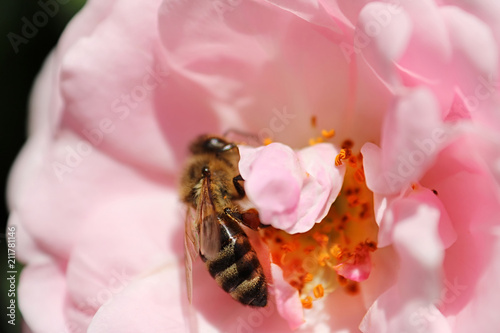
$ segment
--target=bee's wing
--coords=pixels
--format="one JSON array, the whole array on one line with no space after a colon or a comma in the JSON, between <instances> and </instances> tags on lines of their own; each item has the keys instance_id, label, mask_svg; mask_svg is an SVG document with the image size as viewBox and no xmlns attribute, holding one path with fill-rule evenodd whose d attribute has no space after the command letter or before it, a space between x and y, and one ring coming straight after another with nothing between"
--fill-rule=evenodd
<instances>
[{"instance_id":1,"label":"bee's wing","mask_svg":"<svg viewBox=\"0 0 500 333\"><path fill-rule=\"evenodd\" d=\"M212 198L207 180L205 180L202 185L201 192L200 201L198 205L199 213L199 218L201 223L200 228L200 253L208 260L214 259L220 250L220 224L217 213L212 202Z\"/></svg>"},{"instance_id":2,"label":"bee's wing","mask_svg":"<svg viewBox=\"0 0 500 333\"><path fill-rule=\"evenodd\" d=\"M194 210L189 207L186 213L185 226L185 235L184 239L185 251L185 264L186 282L188 299L191 304L192 301L192 266L194 261L197 257L199 252L199 238L196 231L196 216Z\"/></svg>"}]
</instances>

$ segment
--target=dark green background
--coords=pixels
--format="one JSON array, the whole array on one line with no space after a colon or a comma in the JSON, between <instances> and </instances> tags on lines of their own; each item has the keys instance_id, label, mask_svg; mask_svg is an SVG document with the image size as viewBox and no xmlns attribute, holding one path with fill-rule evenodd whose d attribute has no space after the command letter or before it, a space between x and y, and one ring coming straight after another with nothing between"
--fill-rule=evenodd
<instances>
[{"instance_id":1,"label":"dark green background","mask_svg":"<svg viewBox=\"0 0 500 333\"><path fill-rule=\"evenodd\" d=\"M55 0L1 0L0 5L0 78L1 132L1 183L5 193L7 177L11 166L26 139L26 121L28 100L33 81L47 55L55 45L66 24L77 11L83 6L84 0L71 0L64 4L60 4ZM8 300L7 295L8 288L6 278L7 250L4 236L5 226L8 216L8 212L4 198L2 206L0 249L0 279L0 333L20 332L21 318L17 315L15 328L7 323L6 308ZM8 38L9 32L22 35L23 17L33 23L33 15L43 10L39 2L46 3L55 2L59 8L53 18L49 16L46 24L39 27L36 35L28 39L28 43L19 45L17 54Z\"/></svg>"}]
</instances>

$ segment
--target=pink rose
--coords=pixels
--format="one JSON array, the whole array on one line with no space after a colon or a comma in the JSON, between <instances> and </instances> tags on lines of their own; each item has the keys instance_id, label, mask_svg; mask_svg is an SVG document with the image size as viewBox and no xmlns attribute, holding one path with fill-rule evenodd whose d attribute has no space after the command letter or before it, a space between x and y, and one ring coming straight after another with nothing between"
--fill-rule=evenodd
<instances>
[{"instance_id":1,"label":"pink rose","mask_svg":"<svg viewBox=\"0 0 500 333\"><path fill-rule=\"evenodd\" d=\"M500 107L498 73L500 31L497 24L500 8L489 1L291 1L176 1L90 1L69 26L36 81L31 102L30 137L13 168L8 191L11 214L8 227L16 226L18 259L26 265L20 277L19 305L27 327L34 332L183 332L190 329L205 332L361 331L366 332L497 332L500 322L497 312L500 274ZM240 169L248 196L269 228L260 229L261 247L270 254L270 305L259 310L238 304L215 284L200 259L193 266L194 301L190 307L186 295L183 258L184 208L178 198L178 178L186 158L188 143L201 133L221 133L232 129L255 134L262 143L275 142L261 147L241 146Z\"/></svg>"}]
</instances>

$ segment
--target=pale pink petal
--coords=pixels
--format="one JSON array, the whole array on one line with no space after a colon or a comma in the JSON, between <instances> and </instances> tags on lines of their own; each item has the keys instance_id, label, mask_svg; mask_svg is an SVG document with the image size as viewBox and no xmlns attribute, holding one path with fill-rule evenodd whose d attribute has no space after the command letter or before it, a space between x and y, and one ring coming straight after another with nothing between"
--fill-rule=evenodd
<instances>
[{"instance_id":1,"label":"pale pink petal","mask_svg":"<svg viewBox=\"0 0 500 333\"><path fill-rule=\"evenodd\" d=\"M404 78L406 85L418 85L423 82L432 85L439 85L441 82L441 78L446 76L447 64L451 55L451 49L445 25L441 17L438 6L434 0L423 0L421 1L406 1L398 3L395 7L398 11L403 10L406 14L410 16L412 23L412 35L405 52L398 62L399 68L405 76Z\"/></svg>"},{"instance_id":2,"label":"pale pink petal","mask_svg":"<svg viewBox=\"0 0 500 333\"><path fill-rule=\"evenodd\" d=\"M335 166L334 162L336 155L340 152L333 145L327 144L318 144L313 146L305 148L297 152L301 167L305 171L306 175L301 193L298 212L298 219L294 228L288 231L290 233L303 232L309 230L315 224L311 221L319 222L325 217L334 201L337 197L342 187L345 171L345 165Z\"/></svg>"},{"instance_id":3,"label":"pale pink petal","mask_svg":"<svg viewBox=\"0 0 500 333\"><path fill-rule=\"evenodd\" d=\"M449 136L443 127L439 117L438 105L430 92L424 89L415 89L401 96L386 118L382 138L381 149L370 143L366 143L361 150L364 157L363 163L365 171L367 186L376 193L385 194L393 194L408 186L412 182L417 181L432 164L436 155Z\"/></svg>"},{"instance_id":4,"label":"pale pink petal","mask_svg":"<svg viewBox=\"0 0 500 333\"><path fill-rule=\"evenodd\" d=\"M69 49L82 38L88 37L99 24L104 20L111 10L115 1L113 0L104 0L102 1L93 1L82 8L78 14L69 22L60 39L57 47L48 57L37 79L30 101L30 110L29 129L32 134L39 128L54 133L59 124L63 110L63 103L60 88L60 74L61 60Z\"/></svg>"},{"instance_id":5,"label":"pale pink petal","mask_svg":"<svg viewBox=\"0 0 500 333\"><path fill-rule=\"evenodd\" d=\"M453 50L452 69L451 74L446 77L454 86L463 101L463 106L468 112L473 118L483 122L485 126L492 127L498 130L496 123L488 121L483 110L490 108L497 108L498 100L498 63L499 51L490 27L476 17L456 7L443 7L441 11L443 18L446 23Z\"/></svg>"},{"instance_id":6,"label":"pale pink petal","mask_svg":"<svg viewBox=\"0 0 500 333\"><path fill-rule=\"evenodd\" d=\"M131 282L124 290L114 295L112 301L102 306L93 318L87 331L92 333L123 332L187 332L190 324L186 319L187 305L185 309L181 306L174 306L183 296L179 287L179 270L166 268L156 273ZM214 332L214 328L208 325L202 327L202 332Z\"/></svg>"},{"instance_id":7,"label":"pale pink petal","mask_svg":"<svg viewBox=\"0 0 500 333\"><path fill-rule=\"evenodd\" d=\"M262 140L267 138L286 143L293 147L303 147L310 138L318 135L318 130L303 124L310 124L311 116L318 115L318 126L329 129L335 127L340 140L349 135L353 127L361 126L345 114L333 110L348 110L370 113L365 109L358 110L354 108L355 81L349 78L351 70L340 45L331 42L317 31L317 26L309 24L297 16L274 5L245 1L221 9L209 2L192 4L184 1L165 1L160 13L160 31L164 46L170 51L168 61L173 73L183 78L184 90L176 92L191 100L194 92L207 103L198 110L203 113L213 110L221 117L219 122L222 132L232 126L254 133ZM189 119L179 120L177 127L188 128L192 125ZM178 112L190 112L188 108L181 108ZM378 128L372 125L370 134ZM371 115L379 121L381 116ZM304 58L304 50L309 50ZM257 25L254 19L259 16Z\"/></svg>"},{"instance_id":8,"label":"pale pink petal","mask_svg":"<svg viewBox=\"0 0 500 333\"><path fill-rule=\"evenodd\" d=\"M291 148L282 144L274 143L267 146L255 149L248 147L240 147L240 164L239 169L242 176L245 181L245 190L248 197L252 203L256 205L262 222L281 229L287 230L293 228L296 222L297 210L301 194L301 191L305 176L301 168L297 157Z\"/></svg>"},{"instance_id":9,"label":"pale pink petal","mask_svg":"<svg viewBox=\"0 0 500 333\"><path fill-rule=\"evenodd\" d=\"M468 135L468 140L478 156L477 157L483 161L485 166L488 168L491 174L498 184L500 184L500 136L498 132L479 126L475 126L472 128L467 128L466 131Z\"/></svg>"},{"instance_id":10,"label":"pale pink petal","mask_svg":"<svg viewBox=\"0 0 500 333\"><path fill-rule=\"evenodd\" d=\"M335 271L340 275L348 279L359 282L366 280L369 276L371 271L372 265L370 257L370 254L368 250L363 250L358 252L351 258L346 261L339 264L335 266Z\"/></svg>"},{"instance_id":11,"label":"pale pink petal","mask_svg":"<svg viewBox=\"0 0 500 333\"><path fill-rule=\"evenodd\" d=\"M287 282L284 279L282 270L278 265L271 263L271 273L273 277L273 290L275 294L274 296L277 310L281 317L285 319L291 329L295 329L304 323L304 318L303 310L298 291Z\"/></svg>"},{"instance_id":12,"label":"pale pink petal","mask_svg":"<svg viewBox=\"0 0 500 333\"><path fill-rule=\"evenodd\" d=\"M23 314L23 318L29 327L36 329L36 332L63 332L68 324L64 316L64 308L66 307L65 296L66 280L63 267L49 258L38 256L37 262L24 268L20 277L18 294L19 308ZM15 322L19 323L17 317Z\"/></svg>"},{"instance_id":13,"label":"pale pink petal","mask_svg":"<svg viewBox=\"0 0 500 333\"><path fill-rule=\"evenodd\" d=\"M457 7L445 6L440 10L447 28L454 55L455 67L461 70L456 72L451 76L466 94L472 92L472 87L462 86L467 84L467 79L477 79L472 75L482 75L491 74L496 75L498 70L498 61L499 51L490 27L476 17ZM469 85L476 86L478 82L473 80ZM476 51L481 49L481 53Z\"/></svg>"},{"instance_id":14,"label":"pale pink petal","mask_svg":"<svg viewBox=\"0 0 500 333\"><path fill-rule=\"evenodd\" d=\"M189 305L183 287L184 272L182 267L166 265L163 269L133 281L122 291L116 294L110 302L102 306L93 319L88 332L160 332L164 331L175 332L197 331L202 332L248 332L261 330L271 332L288 332L287 324L276 313L276 308L274 304L269 304L266 308L256 309L237 304L225 293L218 287L209 287L206 292L202 293L195 305ZM200 281L210 281L210 276L207 272ZM217 307L206 306L217 300ZM228 296L220 298L220 294ZM216 284L212 279L211 283ZM206 272L206 267L202 270Z\"/></svg>"},{"instance_id":15,"label":"pale pink petal","mask_svg":"<svg viewBox=\"0 0 500 333\"><path fill-rule=\"evenodd\" d=\"M419 203L423 204L423 203L439 211L440 218L439 223L439 235L443 245L446 248L450 247L456 240L457 236L447 212L438 196L434 194L431 190L423 188L416 188L409 193L405 198L405 201L410 205L414 205ZM380 223L379 222L378 246L383 247L392 244L394 228L398 220L398 216L402 201L398 198L388 198L388 206Z\"/></svg>"},{"instance_id":16,"label":"pale pink petal","mask_svg":"<svg viewBox=\"0 0 500 333\"><path fill-rule=\"evenodd\" d=\"M344 25L342 14L335 5L327 2L327 1L316 0L310 1L298 1L274 0L266 0L269 2L285 10L289 11L302 18L308 22L319 26L320 27L325 28L333 33L328 35L331 36L340 35L339 37L344 34L341 27Z\"/></svg>"},{"instance_id":17,"label":"pale pink petal","mask_svg":"<svg viewBox=\"0 0 500 333\"><path fill-rule=\"evenodd\" d=\"M86 217L94 210L104 207L109 203L133 193L156 191L172 181L166 177L162 180L155 178L146 178L132 169L107 157L97 150L93 150L90 146L70 132L61 132L56 142L40 151L36 151L39 146L35 141L29 149L34 149L35 154L25 156L35 161L31 166L22 164L26 169L25 177L31 181L27 189L17 194L12 207L17 213L18 218L40 248L60 259L66 259L79 236L80 227L84 225ZM18 191L24 189L19 186ZM93 207L92 211L87 207Z\"/></svg>"},{"instance_id":18,"label":"pale pink petal","mask_svg":"<svg viewBox=\"0 0 500 333\"><path fill-rule=\"evenodd\" d=\"M367 309L386 291L394 285L397 281L399 269L399 262L400 260L393 246L387 246L385 247L379 247L376 251L371 254L372 267L369 279L360 284L362 292L361 294L364 304L364 308Z\"/></svg>"},{"instance_id":19,"label":"pale pink petal","mask_svg":"<svg viewBox=\"0 0 500 333\"><path fill-rule=\"evenodd\" d=\"M318 144L304 149L296 153L289 147L282 144L273 143L267 146L256 148L240 146L240 172L245 181L246 194L250 200L258 209L262 222L291 233L304 232L309 230L327 214L331 205L340 191L346 166L335 167L334 160L339 151L329 144Z\"/></svg>"},{"instance_id":20,"label":"pale pink petal","mask_svg":"<svg viewBox=\"0 0 500 333\"><path fill-rule=\"evenodd\" d=\"M500 204L500 192L496 183L492 179L488 169L474 156L467 153L474 148L466 136L458 140L440 154L437 164L422 181L436 189L440 199L447 210L457 234L457 241L446 252L444 263L446 289L441 306L443 312L456 332L466 332L477 329L483 332L494 332L494 328L500 325L498 316L494 309L498 307L498 298L493 296L499 293L498 282L500 271L498 264L499 237L498 233Z\"/></svg>"},{"instance_id":21,"label":"pale pink petal","mask_svg":"<svg viewBox=\"0 0 500 333\"><path fill-rule=\"evenodd\" d=\"M102 305L110 301L133 280L145 272L153 271L165 263L180 264L183 252L181 243L183 232L181 215L178 210L176 192L152 191L144 192L135 192L93 210L84 220L84 226L79 229L79 237L75 242L67 267L67 290L73 312L66 311L67 317L76 321L81 319L81 327L86 327L94 314Z\"/></svg>"},{"instance_id":22,"label":"pale pink petal","mask_svg":"<svg viewBox=\"0 0 500 333\"><path fill-rule=\"evenodd\" d=\"M495 0L478 0L474 1L462 0L443 0L443 4L452 5L456 6L474 15L479 18L489 26L491 30L495 37L495 44L500 46L500 23L498 20L500 13L500 3Z\"/></svg>"},{"instance_id":23,"label":"pale pink petal","mask_svg":"<svg viewBox=\"0 0 500 333\"><path fill-rule=\"evenodd\" d=\"M360 48L362 54L365 60L377 74L382 82L386 83L392 90L400 85L400 79L397 69L394 65L406 50L411 37L413 27L410 17L402 8L398 8L393 5L377 2L367 4L359 14L357 29L357 38L364 42Z\"/></svg>"},{"instance_id":24,"label":"pale pink petal","mask_svg":"<svg viewBox=\"0 0 500 333\"><path fill-rule=\"evenodd\" d=\"M156 120L156 112L164 112L168 107L164 105L161 110L157 110L155 95L160 92L168 77L168 70L158 47L157 12L160 0L142 4L127 1L115 3L109 17L95 28L93 34L100 37L82 39L65 52L62 62L60 87L65 107L60 126L75 132L84 140L88 141L97 149L122 162L138 168L140 171L159 174L174 167L175 163L171 149L168 145ZM140 138L140 140L128 140L132 137Z\"/></svg>"},{"instance_id":25,"label":"pale pink petal","mask_svg":"<svg viewBox=\"0 0 500 333\"><path fill-rule=\"evenodd\" d=\"M388 291L381 295L367 313L359 327L363 333L394 332L417 333L423 332L436 333L450 333L454 332L446 321L446 319L434 305L423 302L407 302L407 300L402 300L397 286L393 286Z\"/></svg>"},{"instance_id":26,"label":"pale pink petal","mask_svg":"<svg viewBox=\"0 0 500 333\"><path fill-rule=\"evenodd\" d=\"M435 208L417 200L399 199L394 202L391 208L394 212L396 223L394 227L393 242L395 250L400 260L400 267L397 283L376 300L366 315L360 328L364 332L379 332L383 331L394 332L418 332L423 329L430 332L446 332L450 330L446 321L441 313L435 309L434 302L441 297L441 285L442 267L444 256L444 248L439 233L440 211ZM432 311L433 320L424 317L424 323L420 322L421 311ZM418 242L413 241L418 238Z\"/></svg>"},{"instance_id":27,"label":"pale pink petal","mask_svg":"<svg viewBox=\"0 0 500 333\"><path fill-rule=\"evenodd\" d=\"M339 8L342 12L345 17L350 21L353 27L356 25L359 15L359 14L364 7L366 5L372 1L370 0L354 0L350 1L336 1ZM332 2L327 0L323 2L328 2Z\"/></svg>"}]
</instances>

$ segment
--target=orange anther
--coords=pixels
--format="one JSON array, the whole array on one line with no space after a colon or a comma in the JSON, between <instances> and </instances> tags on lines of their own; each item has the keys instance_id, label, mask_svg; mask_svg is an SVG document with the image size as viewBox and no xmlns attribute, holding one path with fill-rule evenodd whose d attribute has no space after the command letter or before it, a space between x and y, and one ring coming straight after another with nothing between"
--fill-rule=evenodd
<instances>
[{"instance_id":1,"label":"orange anther","mask_svg":"<svg viewBox=\"0 0 500 333\"><path fill-rule=\"evenodd\" d=\"M302 306L307 309L311 309L313 305L312 302L312 297L308 296L303 299L301 299Z\"/></svg>"},{"instance_id":2,"label":"orange anther","mask_svg":"<svg viewBox=\"0 0 500 333\"><path fill-rule=\"evenodd\" d=\"M313 292L316 299L320 298L324 296L324 289L322 285L323 284L319 284L314 287Z\"/></svg>"},{"instance_id":3,"label":"orange anther","mask_svg":"<svg viewBox=\"0 0 500 333\"><path fill-rule=\"evenodd\" d=\"M313 275L311 273L307 273L304 277L304 282L309 282L313 280Z\"/></svg>"}]
</instances>

